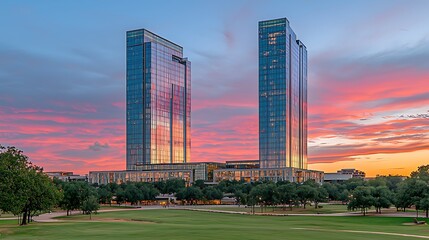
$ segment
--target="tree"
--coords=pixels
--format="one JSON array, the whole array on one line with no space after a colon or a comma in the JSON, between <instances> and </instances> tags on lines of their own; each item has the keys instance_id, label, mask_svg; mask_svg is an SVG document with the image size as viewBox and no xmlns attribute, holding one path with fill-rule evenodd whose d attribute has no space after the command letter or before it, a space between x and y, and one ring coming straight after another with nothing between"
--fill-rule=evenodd
<instances>
[{"instance_id":1,"label":"tree","mask_svg":"<svg viewBox=\"0 0 429 240\"><path fill-rule=\"evenodd\" d=\"M140 200L153 200L157 198L155 197L159 195L159 190L149 183L137 183L136 185L140 190L142 194L142 199Z\"/></svg>"},{"instance_id":2,"label":"tree","mask_svg":"<svg viewBox=\"0 0 429 240\"><path fill-rule=\"evenodd\" d=\"M360 186L364 186L366 185L364 180L360 178L352 178L347 180L342 184L344 184L346 188L349 192L354 190L356 188Z\"/></svg>"},{"instance_id":3,"label":"tree","mask_svg":"<svg viewBox=\"0 0 429 240\"><path fill-rule=\"evenodd\" d=\"M418 216L418 211L421 209L420 204L422 199L424 198L428 188L427 183L420 179L412 178L408 181L408 196L411 200L412 204L415 206L417 218Z\"/></svg>"},{"instance_id":4,"label":"tree","mask_svg":"<svg viewBox=\"0 0 429 240\"><path fill-rule=\"evenodd\" d=\"M328 195L328 198L331 200L339 200L339 196L341 192L339 190L336 184L327 182L328 183L325 183L321 186L327 191Z\"/></svg>"},{"instance_id":5,"label":"tree","mask_svg":"<svg viewBox=\"0 0 429 240\"><path fill-rule=\"evenodd\" d=\"M0 145L0 210L13 213L14 215L18 215L22 214L22 218L21 225L25 225L30 221L33 216L39 212L49 210L57 203L60 197L60 194L52 181L43 172L43 168L33 165L23 153L22 151L17 149L14 147L4 147Z\"/></svg>"},{"instance_id":6,"label":"tree","mask_svg":"<svg viewBox=\"0 0 429 240\"><path fill-rule=\"evenodd\" d=\"M339 199L342 203L343 204L348 203L349 201L349 191L345 189L339 194L338 201Z\"/></svg>"},{"instance_id":7,"label":"tree","mask_svg":"<svg viewBox=\"0 0 429 240\"><path fill-rule=\"evenodd\" d=\"M79 197L77 197L79 194L79 188L75 182L68 182L70 183L66 183L63 187L63 197L61 202L60 203L60 207L65 210L67 211L67 216L69 216L70 212L71 211L79 208L80 206L80 201Z\"/></svg>"},{"instance_id":8,"label":"tree","mask_svg":"<svg viewBox=\"0 0 429 240\"><path fill-rule=\"evenodd\" d=\"M374 198L371 192L375 189L372 187L362 186L358 186L354 190L349 203L348 205L348 209L360 209L364 216L366 215L366 210L372 206L373 206L374 202Z\"/></svg>"},{"instance_id":9,"label":"tree","mask_svg":"<svg viewBox=\"0 0 429 240\"><path fill-rule=\"evenodd\" d=\"M196 180L193 184L193 186L198 187L201 189L204 189L205 187L205 185L204 180L198 179L200 180Z\"/></svg>"},{"instance_id":10,"label":"tree","mask_svg":"<svg viewBox=\"0 0 429 240\"><path fill-rule=\"evenodd\" d=\"M328 198L328 193L325 188L318 186L319 187L315 188L316 192L313 200L315 204L315 208L318 208L320 202L326 202Z\"/></svg>"},{"instance_id":11,"label":"tree","mask_svg":"<svg viewBox=\"0 0 429 240\"><path fill-rule=\"evenodd\" d=\"M392 192L396 192L398 188L400 183L403 181L403 177L402 176L394 175L389 175L387 176L380 176L377 178L381 178L385 179L386 183L386 185Z\"/></svg>"},{"instance_id":12,"label":"tree","mask_svg":"<svg viewBox=\"0 0 429 240\"><path fill-rule=\"evenodd\" d=\"M405 180L399 184L398 191L395 197L395 204L397 208L402 208L405 212L405 209L414 205L418 217L418 212L420 208L420 201L424 198L428 188L428 184L420 179L416 178L410 178Z\"/></svg>"},{"instance_id":13,"label":"tree","mask_svg":"<svg viewBox=\"0 0 429 240\"><path fill-rule=\"evenodd\" d=\"M104 204L108 203L111 204L111 199L112 201L113 194L110 190L107 185L102 185L97 189L97 193L99 197L99 202Z\"/></svg>"},{"instance_id":14,"label":"tree","mask_svg":"<svg viewBox=\"0 0 429 240\"><path fill-rule=\"evenodd\" d=\"M409 185L409 181L404 181L399 184L397 192L395 195L395 205L397 209L402 209L405 213L405 209L411 206L412 205L412 201L409 197L409 193L410 189Z\"/></svg>"},{"instance_id":15,"label":"tree","mask_svg":"<svg viewBox=\"0 0 429 240\"><path fill-rule=\"evenodd\" d=\"M137 204L138 202L144 198L142 191L139 188L138 189L134 183L128 183L124 190L125 200L131 203L131 205Z\"/></svg>"},{"instance_id":16,"label":"tree","mask_svg":"<svg viewBox=\"0 0 429 240\"><path fill-rule=\"evenodd\" d=\"M236 199L236 203L240 206L242 203L242 205L246 205L247 203L247 194L242 192L241 190L236 190L234 193L234 198Z\"/></svg>"},{"instance_id":17,"label":"tree","mask_svg":"<svg viewBox=\"0 0 429 240\"><path fill-rule=\"evenodd\" d=\"M421 199L419 204L421 209L425 210L425 215L427 219L429 216L429 193L426 193L424 197Z\"/></svg>"},{"instance_id":18,"label":"tree","mask_svg":"<svg viewBox=\"0 0 429 240\"><path fill-rule=\"evenodd\" d=\"M387 186L387 182L385 178L379 177L374 178L376 179L372 179L367 182L367 185L370 186L374 187Z\"/></svg>"},{"instance_id":19,"label":"tree","mask_svg":"<svg viewBox=\"0 0 429 240\"><path fill-rule=\"evenodd\" d=\"M163 193L173 194L174 193L178 192L180 189L185 188L185 182L183 179L179 179L175 178L174 179L170 179L166 180L164 192Z\"/></svg>"},{"instance_id":20,"label":"tree","mask_svg":"<svg viewBox=\"0 0 429 240\"><path fill-rule=\"evenodd\" d=\"M392 193L387 186L379 186L374 188L374 191L372 191L372 195L374 199L374 207L376 208L376 212L381 214L381 208L388 208L391 206L392 202Z\"/></svg>"},{"instance_id":21,"label":"tree","mask_svg":"<svg viewBox=\"0 0 429 240\"><path fill-rule=\"evenodd\" d=\"M293 183L286 183L288 184L283 184L278 187L278 199L281 204L285 205L289 205L290 210L292 210L292 207L295 202L296 202L297 196L296 189L296 185Z\"/></svg>"},{"instance_id":22,"label":"tree","mask_svg":"<svg viewBox=\"0 0 429 240\"><path fill-rule=\"evenodd\" d=\"M305 209L309 201L315 199L317 192L317 190L313 187L309 185L299 185L296 192L298 201L303 205L304 209Z\"/></svg>"},{"instance_id":23,"label":"tree","mask_svg":"<svg viewBox=\"0 0 429 240\"><path fill-rule=\"evenodd\" d=\"M207 200L219 200L223 198L223 193L218 189L212 186L208 187L203 189L204 198Z\"/></svg>"},{"instance_id":24,"label":"tree","mask_svg":"<svg viewBox=\"0 0 429 240\"><path fill-rule=\"evenodd\" d=\"M115 192L116 200L117 204L119 205L127 200L126 199L126 198L124 189L122 187L118 187Z\"/></svg>"},{"instance_id":25,"label":"tree","mask_svg":"<svg viewBox=\"0 0 429 240\"><path fill-rule=\"evenodd\" d=\"M176 194L177 199L180 200L184 200L188 201L192 204L196 204L194 203L198 200L202 200L203 196L201 189L194 187L190 186L192 187L183 188L179 189L179 190Z\"/></svg>"},{"instance_id":26,"label":"tree","mask_svg":"<svg viewBox=\"0 0 429 240\"><path fill-rule=\"evenodd\" d=\"M63 193L63 198L61 202L60 203L60 207L65 210L67 210L67 215L69 215L70 211L79 209L82 210L81 208L83 203L83 201L87 200L90 196L94 195L94 196L98 197L95 188L91 186L86 182L77 181L75 182L68 182L64 184Z\"/></svg>"},{"instance_id":27,"label":"tree","mask_svg":"<svg viewBox=\"0 0 429 240\"><path fill-rule=\"evenodd\" d=\"M100 207L97 197L93 195L92 195L83 201L81 208L84 213L85 214L89 214L90 216L90 221L92 218L92 213L97 211Z\"/></svg>"},{"instance_id":28,"label":"tree","mask_svg":"<svg viewBox=\"0 0 429 240\"><path fill-rule=\"evenodd\" d=\"M429 183L429 165L423 165L418 167L417 171L413 171L411 174L411 178L416 178L423 181L427 183Z\"/></svg>"},{"instance_id":29,"label":"tree","mask_svg":"<svg viewBox=\"0 0 429 240\"><path fill-rule=\"evenodd\" d=\"M263 191L264 185L265 184L261 184L252 188L252 189L249 194L249 198L248 198L247 202L251 204L253 208L253 213L254 211L254 205L258 204L261 206L261 210L262 212L263 201L264 189Z\"/></svg>"}]
</instances>

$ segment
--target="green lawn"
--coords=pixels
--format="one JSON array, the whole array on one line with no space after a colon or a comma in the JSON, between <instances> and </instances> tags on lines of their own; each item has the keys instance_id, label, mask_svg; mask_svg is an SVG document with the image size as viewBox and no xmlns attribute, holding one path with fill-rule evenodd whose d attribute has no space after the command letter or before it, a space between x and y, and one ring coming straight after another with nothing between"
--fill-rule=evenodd
<instances>
[{"instance_id":1,"label":"green lawn","mask_svg":"<svg viewBox=\"0 0 429 240\"><path fill-rule=\"evenodd\" d=\"M8 218L17 217L13 215L14 214L8 213L1 213L0 216L0 218Z\"/></svg>"},{"instance_id":2,"label":"green lawn","mask_svg":"<svg viewBox=\"0 0 429 240\"><path fill-rule=\"evenodd\" d=\"M89 216L78 215L64 218L67 222L49 223L33 223L24 227L17 226L15 221L0 221L0 239L101 239L105 240L112 239L211 239L327 239L331 240L340 239L418 239L407 236L396 236L364 233L368 231L409 234L425 236L429 236L429 226L407 226L403 224L412 222L412 218L364 217L359 216L353 217L285 216L258 216L200 212L181 210L163 210L144 210L107 212L93 216L93 220L89 222ZM341 232L342 230L365 231L362 233Z\"/></svg>"},{"instance_id":3,"label":"green lawn","mask_svg":"<svg viewBox=\"0 0 429 240\"><path fill-rule=\"evenodd\" d=\"M265 213L291 214L299 213L300 214L313 214L322 213L320 214L337 213L348 212L347 205L329 204L331 205L325 205L321 208L314 208L314 206L307 206L306 209L299 207L292 207L292 211L287 206L286 208L276 207L275 208L269 207L261 209L260 207L255 207L255 212L260 214L262 210ZM217 206L192 206L192 208L196 208L218 210L227 211L246 212L250 213L252 209L251 207L239 206L241 207L235 206L224 206L221 205Z\"/></svg>"}]
</instances>

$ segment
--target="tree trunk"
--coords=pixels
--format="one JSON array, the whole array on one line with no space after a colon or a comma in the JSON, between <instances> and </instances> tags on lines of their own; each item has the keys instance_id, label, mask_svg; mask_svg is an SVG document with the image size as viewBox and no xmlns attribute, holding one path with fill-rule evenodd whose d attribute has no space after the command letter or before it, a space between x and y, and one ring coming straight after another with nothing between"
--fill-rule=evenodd
<instances>
[{"instance_id":1,"label":"tree trunk","mask_svg":"<svg viewBox=\"0 0 429 240\"><path fill-rule=\"evenodd\" d=\"M428 218L429 213L429 209L426 209L426 218Z\"/></svg>"},{"instance_id":2,"label":"tree trunk","mask_svg":"<svg viewBox=\"0 0 429 240\"><path fill-rule=\"evenodd\" d=\"M26 225L27 223L27 212L25 209L23 215L21 225Z\"/></svg>"}]
</instances>

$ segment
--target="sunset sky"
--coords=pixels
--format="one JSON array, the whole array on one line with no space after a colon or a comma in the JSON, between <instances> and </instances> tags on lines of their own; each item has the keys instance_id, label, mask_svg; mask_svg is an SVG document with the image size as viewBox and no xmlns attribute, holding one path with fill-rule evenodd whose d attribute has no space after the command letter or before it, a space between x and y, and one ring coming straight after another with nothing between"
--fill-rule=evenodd
<instances>
[{"instance_id":1,"label":"sunset sky","mask_svg":"<svg viewBox=\"0 0 429 240\"><path fill-rule=\"evenodd\" d=\"M258 159L258 46L257 27L260 20L287 17L299 39L307 46L309 77L309 168L331 172L341 168L355 168L366 171L368 176L379 174L408 174L418 166L429 163L429 1L316 1L198 1L77 1L0 1L0 145L13 145L23 150L33 162L49 171L72 171L83 175L90 170L125 170L125 31L143 27L182 46L185 54L192 63L192 162Z\"/></svg>"}]
</instances>

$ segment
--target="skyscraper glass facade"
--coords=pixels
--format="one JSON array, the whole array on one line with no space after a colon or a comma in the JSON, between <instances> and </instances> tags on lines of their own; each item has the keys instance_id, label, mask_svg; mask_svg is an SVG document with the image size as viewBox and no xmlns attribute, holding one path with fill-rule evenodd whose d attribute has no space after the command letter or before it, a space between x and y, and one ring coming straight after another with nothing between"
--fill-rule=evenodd
<instances>
[{"instance_id":1,"label":"skyscraper glass facade","mask_svg":"<svg viewBox=\"0 0 429 240\"><path fill-rule=\"evenodd\" d=\"M292 167L296 168L307 169L307 53L305 45L298 41L286 18L258 22L259 24L259 155L261 168L277 168Z\"/></svg>"},{"instance_id":2,"label":"skyscraper glass facade","mask_svg":"<svg viewBox=\"0 0 429 240\"><path fill-rule=\"evenodd\" d=\"M127 106L126 148L127 170L135 170L137 165L150 164L173 163L184 163L190 161L190 152L191 144L190 140L191 96L191 64L183 55L183 48L171 42L144 29L127 31L127 43L126 86Z\"/></svg>"}]
</instances>

